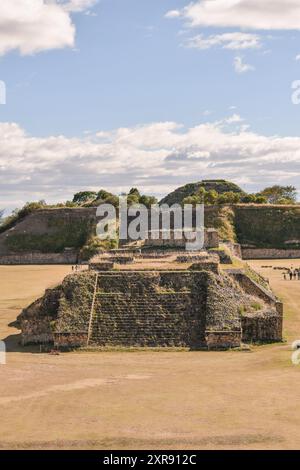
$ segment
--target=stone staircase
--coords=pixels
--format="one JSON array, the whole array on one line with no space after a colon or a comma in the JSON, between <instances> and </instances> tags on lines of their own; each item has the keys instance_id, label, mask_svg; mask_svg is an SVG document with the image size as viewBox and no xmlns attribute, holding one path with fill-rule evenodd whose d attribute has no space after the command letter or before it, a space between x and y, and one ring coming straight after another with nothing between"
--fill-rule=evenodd
<instances>
[{"instance_id":1,"label":"stone staircase","mask_svg":"<svg viewBox=\"0 0 300 470\"><path fill-rule=\"evenodd\" d=\"M192 341L191 332L195 331L191 324L193 320L189 312L191 302L190 293L167 293L146 295L131 295L119 293L98 293L91 323L90 345L152 346L191 346ZM198 323L195 315L194 323Z\"/></svg>"}]
</instances>

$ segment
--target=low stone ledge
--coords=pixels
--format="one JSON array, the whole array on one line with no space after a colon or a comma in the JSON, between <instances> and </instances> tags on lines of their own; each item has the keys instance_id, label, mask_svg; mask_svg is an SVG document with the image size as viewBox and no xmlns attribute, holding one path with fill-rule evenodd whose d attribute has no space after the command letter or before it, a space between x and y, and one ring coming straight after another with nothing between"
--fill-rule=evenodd
<instances>
[{"instance_id":1,"label":"low stone ledge","mask_svg":"<svg viewBox=\"0 0 300 470\"><path fill-rule=\"evenodd\" d=\"M189 270L194 271L208 271L212 272L216 274L219 274L219 264L218 262L208 261L207 262L203 261L201 262L197 262L192 264L189 268Z\"/></svg>"},{"instance_id":2,"label":"low stone ledge","mask_svg":"<svg viewBox=\"0 0 300 470\"><path fill-rule=\"evenodd\" d=\"M205 335L206 344L208 349L211 350L229 349L233 348L240 347L241 344L242 334L241 330L228 330L222 331L206 330Z\"/></svg>"},{"instance_id":3,"label":"low stone ledge","mask_svg":"<svg viewBox=\"0 0 300 470\"><path fill-rule=\"evenodd\" d=\"M89 268L90 270L99 271L110 271L114 269L115 268L115 264L112 262L94 262L89 264Z\"/></svg>"},{"instance_id":4,"label":"low stone ledge","mask_svg":"<svg viewBox=\"0 0 300 470\"><path fill-rule=\"evenodd\" d=\"M88 338L87 332L56 332L53 334L54 344L55 348L62 349L74 348L86 346L87 344L87 336Z\"/></svg>"},{"instance_id":5,"label":"low stone ledge","mask_svg":"<svg viewBox=\"0 0 300 470\"><path fill-rule=\"evenodd\" d=\"M0 256L0 265L48 265L71 264L76 264L78 261L78 257L77 253L68 251L61 253L34 253L36 252L29 253L4 255Z\"/></svg>"},{"instance_id":6,"label":"low stone ledge","mask_svg":"<svg viewBox=\"0 0 300 470\"><path fill-rule=\"evenodd\" d=\"M242 258L246 260L249 259L288 259L288 258L292 259L296 259L300 258L300 249L288 249L254 248L250 248L242 247Z\"/></svg>"}]
</instances>

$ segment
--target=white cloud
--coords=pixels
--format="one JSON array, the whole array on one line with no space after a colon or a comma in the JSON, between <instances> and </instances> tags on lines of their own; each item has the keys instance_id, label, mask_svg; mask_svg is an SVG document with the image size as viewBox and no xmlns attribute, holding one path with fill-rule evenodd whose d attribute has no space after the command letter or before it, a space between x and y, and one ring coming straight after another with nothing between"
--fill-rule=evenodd
<instances>
[{"instance_id":1,"label":"white cloud","mask_svg":"<svg viewBox=\"0 0 300 470\"><path fill-rule=\"evenodd\" d=\"M203 49L208 49L219 46L225 49L237 50L246 49L256 49L261 47L261 43L260 36L256 34L245 33L239 32L233 32L231 33L227 33L212 35L206 37L202 34L196 36L188 39L185 43L186 47L192 48Z\"/></svg>"},{"instance_id":2,"label":"white cloud","mask_svg":"<svg viewBox=\"0 0 300 470\"><path fill-rule=\"evenodd\" d=\"M39 0L1 0L0 17L0 55L3 55L12 50L18 50L23 55L31 54L42 51L74 46L75 38L75 28L70 15L71 12L79 12L89 7L93 6L96 2L92 0L74 0L62 3L62 2Z\"/></svg>"},{"instance_id":3,"label":"white cloud","mask_svg":"<svg viewBox=\"0 0 300 470\"><path fill-rule=\"evenodd\" d=\"M177 13L184 19L186 19L191 27L203 26L208 27L236 27L248 29L265 30L300 30L300 2L297 0L240 0L198 0L190 3ZM166 16L173 18L169 11Z\"/></svg>"},{"instance_id":4,"label":"white cloud","mask_svg":"<svg viewBox=\"0 0 300 470\"><path fill-rule=\"evenodd\" d=\"M133 186L139 186L143 191L159 194L164 194L181 184L205 178L226 178L242 184L256 184L262 186L276 182L299 185L300 169L300 137L265 136L252 132L244 125L240 116L235 114L221 121L213 123L209 122L187 129L175 122L154 123L149 125L118 129L110 132L101 132L88 134L80 138L68 138L64 136L50 136L46 138L39 138L28 135L20 126L14 123L0 123L0 161L1 207L11 207L17 199L24 202L43 198L49 201L65 200L78 190L88 188L97 189L104 187L118 193ZM233 128L227 126L231 123L237 124Z\"/></svg>"},{"instance_id":5,"label":"white cloud","mask_svg":"<svg viewBox=\"0 0 300 470\"><path fill-rule=\"evenodd\" d=\"M249 64L244 63L243 58L238 56L234 58L234 67L236 72L240 74L255 70L255 67Z\"/></svg>"},{"instance_id":6,"label":"white cloud","mask_svg":"<svg viewBox=\"0 0 300 470\"><path fill-rule=\"evenodd\" d=\"M181 14L179 10L171 10L167 12L165 16L167 18L177 18L181 16Z\"/></svg>"},{"instance_id":7,"label":"white cloud","mask_svg":"<svg viewBox=\"0 0 300 470\"><path fill-rule=\"evenodd\" d=\"M87 10L95 5L98 1L99 0L71 0L67 1L67 0L64 2L59 2L64 5L64 9L67 11L74 12L81 12Z\"/></svg>"},{"instance_id":8,"label":"white cloud","mask_svg":"<svg viewBox=\"0 0 300 470\"><path fill-rule=\"evenodd\" d=\"M226 119L226 122L230 124L235 123L239 123L245 120L238 114L233 114L233 115Z\"/></svg>"},{"instance_id":9,"label":"white cloud","mask_svg":"<svg viewBox=\"0 0 300 470\"><path fill-rule=\"evenodd\" d=\"M298 54L295 58L296 61L300 61L300 54Z\"/></svg>"}]
</instances>

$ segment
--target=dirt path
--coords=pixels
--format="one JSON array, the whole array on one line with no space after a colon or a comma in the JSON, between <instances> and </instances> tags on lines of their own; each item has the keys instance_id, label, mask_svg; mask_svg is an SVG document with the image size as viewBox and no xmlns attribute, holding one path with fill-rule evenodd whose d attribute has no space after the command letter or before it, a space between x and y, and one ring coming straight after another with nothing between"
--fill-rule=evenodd
<instances>
[{"instance_id":1,"label":"dirt path","mask_svg":"<svg viewBox=\"0 0 300 470\"><path fill-rule=\"evenodd\" d=\"M73 353L56 356L35 353L29 348L22 349L18 345L18 331L8 326L16 317L21 308L42 293L44 289L58 282L70 271L70 267L0 267L0 337L7 338L12 352L7 353L7 365L0 365L0 448L78 448L133 449L142 448L255 449L300 448L300 397L296 390L300 377L300 366L293 366L291 360L290 341L300 337L300 283L284 281L280 272L272 269L261 269L261 265L289 267L291 261L256 261L251 264L269 278L274 289L285 302L286 311L285 332L288 343L254 348L253 352L127 352ZM300 260L293 265L300 265Z\"/></svg>"}]
</instances>

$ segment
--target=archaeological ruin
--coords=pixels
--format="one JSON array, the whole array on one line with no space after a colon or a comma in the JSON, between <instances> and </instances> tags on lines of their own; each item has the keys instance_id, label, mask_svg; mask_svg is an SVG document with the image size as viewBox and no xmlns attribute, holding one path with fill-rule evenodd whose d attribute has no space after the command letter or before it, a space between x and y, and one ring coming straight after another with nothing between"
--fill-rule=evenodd
<instances>
[{"instance_id":1,"label":"archaeological ruin","mask_svg":"<svg viewBox=\"0 0 300 470\"><path fill-rule=\"evenodd\" d=\"M46 291L44 296L22 311L18 318L23 345L38 344L61 349L96 347L174 347L196 349L224 349L240 347L245 344L282 341L283 306L273 293L267 280L251 269L245 260L256 258L295 258L300 256L300 210L298 205L244 204L205 205L204 247L186 251L187 238L178 239L174 227L170 225L170 237L165 237L161 226L148 230L148 236L138 241L127 238L119 241L117 246L101 247L95 239L97 222L96 207L46 208L35 210L18 219L0 232L0 264L80 264L85 268L66 277L61 285ZM173 192L160 202L178 203L193 189L188 185ZM225 191L229 184L222 181L218 183ZM234 192L240 189L231 185L230 190ZM195 226L193 213L191 228Z\"/></svg>"},{"instance_id":2,"label":"archaeological ruin","mask_svg":"<svg viewBox=\"0 0 300 470\"><path fill-rule=\"evenodd\" d=\"M173 248L158 250L145 245L144 249L120 249L100 254L91 259L88 270L67 276L61 285L46 292L44 296L36 301L21 313L18 319L22 332L22 344L52 344L55 348L64 349L83 347L181 347L193 349L224 349L240 347L244 343L281 341L283 308L281 302L273 294L266 281L250 269L235 269L221 264L217 249L190 252Z\"/></svg>"}]
</instances>

